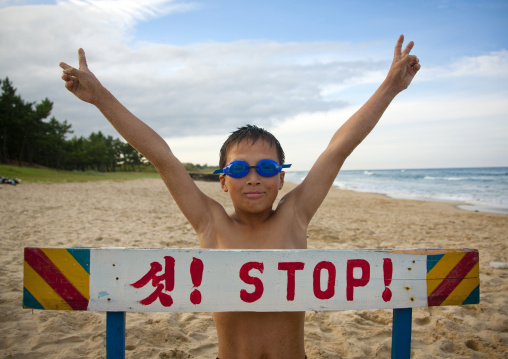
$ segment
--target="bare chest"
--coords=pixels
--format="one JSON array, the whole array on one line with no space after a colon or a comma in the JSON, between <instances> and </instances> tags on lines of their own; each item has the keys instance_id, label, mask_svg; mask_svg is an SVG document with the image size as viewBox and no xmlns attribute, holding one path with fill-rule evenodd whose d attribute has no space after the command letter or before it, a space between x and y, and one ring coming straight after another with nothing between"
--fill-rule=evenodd
<instances>
[{"instance_id":1,"label":"bare chest","mask_svg":"<svg viewBox=\"0 0 508 359\"><path fill-rule=\"evenodd\" d=\"M253 228L248 226L236 225L231 226L231 228L223 230L217 233L216 241L218 248L227 249L306 249L306 229L300 229L296 226L292 225L279 225L275 222Z\"/></svg>"}]
</instances>

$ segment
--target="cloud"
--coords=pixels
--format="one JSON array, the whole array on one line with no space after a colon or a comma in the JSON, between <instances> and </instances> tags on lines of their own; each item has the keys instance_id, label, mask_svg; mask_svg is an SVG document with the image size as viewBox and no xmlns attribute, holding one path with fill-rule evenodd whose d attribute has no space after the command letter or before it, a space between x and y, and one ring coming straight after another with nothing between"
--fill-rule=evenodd
<instances>
[{"instance_id":1,"label":"cloud","mask_svg":"<svg viewBox=\"0 0 508 359\"><path fill-rule=\"evenodd\" d=\"M135 26L136 23L176 12L180 12L192 10L198 7L196 3L188 3L171 0L145 0L141 2L136 0L58 0L56 4L73 12L79 11L84 18L92 18L104 24L111 24L115 27L119 27L124 31Z\"/></svg>"},{"instance_id":2,"label":"cloud","mask_svg":"<svg viewBox=\"0 0 508 359\"><path fill-rule=\"evenodd\" d=\"M60 121L67 120L71 123L76 135L87 135L94 131L117 135L95 108L76 99L64 89L58 62L62 61L77 66L77 48L85 48L90 69L124 104L165 138L184 161L216 163L216 153L225 135L244 123L254 123L272 130L287 147L288 160L293 161L297 169L308 169L338 127L365 102L385 76L390 64L391 48L386 49L384 43L308 42L288 42L241 40L226 43L210 42L180 46L135 40L136 25L144 21L167 16L179 11L199 11L199 5L182 1L121 1L86 0L57 1L54 5L8 6L0 9L0 77L8 76L24 99L37 102L47 97L55 103L53 114ZM406 95L399 96L384 116L382 125L352 158L353 167L361 167L372 158L372 149L383 146L394 162L408 142L401 140L413 131L430 134L439 130L440 121L449 132L459 125L461 119L469 121L468 130L474 129L476 120L489 116L500 124L508 115L504 101L507 94L508 50L499 50L475 57L462 57L449 64L425 64ZM493 133L484 130L482 134L488 141Z\"/></svg>"},{"instance_id":3,"label":"cloud","mask_svg":"<svg viewBox=\"0 0 508 359\"><path fill-rule=\"evenodd\" d=\"M436 79L455 78L488 77L508 77L508 50L503 49L499 51L495 51L482 55L473 57L471 56L467 56L459 58L452 63L438 66L434 65L425 69L419 77L419 81L435 81Z\"/></svg>"},{"instance_id":4,"label":"cloud","mask_svg":"<svg viewBox=\"0 0 508 359\"><path fill-rule=\"evenodd\" d=\"M214 124L213 133L220 133L247 122L255 122L264 126L273 124L300 113L322 111L344 106L345 102L334 99L330 100L321 94L325 86L339 84L366 71L371 64L359 62L344 62L338 61L326 64L314 63L298 64L302 51L308 57L314 50L310 44L281 44L253 42L237 42L226 44L205 44L178 48L162 45L130 51L122 65L109 69L104 82L115 80L117 87L115 91L140 113L149 113L149 118L159 125L163 135L185 135L195 131L196 126ZM319 51L324 44L315 44L315 48ZM146 54L151 54L152 59L145 59ZM330 44L330 49L341 45ZM121 76L127 70L129 77Z\"/></svg>"},{"instance_id":5,"label":"cloud","mask_svg":"<svg viewBox=\"0 0 508 359\"><path fill-rule=\"evenodd\" d=\"M508 123L506 114L505 97L500 95L494 98L454 98L435 100L415 101L412 97L396 99L373 131L345 162L344 169L418 168L494 166L506 165ZM327 112L299 115L270 129L280 141L286 153L287 162L293 163L292 170L308 170L326 147L335 132L360 106L349 106L345 108Z\"/></svg>"},{"instance_id":6,"label":"cloud","mask_svg":"<svg viewBox=\"0 0 508 359\"><path fill-rule=\"evenodd\" d=\"M220 135L199 135L174 138L168 138L167 141L176 157L182 162L186 162L213 165L218 165L219 159L219 151L222 145L229 135L229 133L225 133Z\"/></svg>"},{"instance_id":7,"label":"cloud","mask_svg":"<svg viewBox=\"0 0 508 359\"><path fill-rule=\"evenodd\" d=\"M439 84L434 83L431 93L420 93L417 84L397 97L386 111L375 129L353 153L346 162L344 168L350 169L401 168L417 168L495 166L506 165L508 122L508 111L506 105L507 91L494 90L490 92L450 93L437 91ZM362 100L346 107L323 112L318 112L298 115L271 128L279 139L287 154L287 160L294 163L292 170L308 170L327 145L334 132L362 106Z\"/></svg>"},{"instance_id":8,"label":"cloud","mask_svg":"<svg viewBox=\"0 0 508 359\"><path fill-rule=\"evenodd\" d=\"M300 43L281 43L266 41L239 41L228 43L207 43L181 46L133 41L130 37L132 27L138 22L174 11L189 10L189 4L166 1L134 2L125 0L120 7L116 1L71 0L58 1L56 5L15 7L0 9L0 21L5 24L0 31L0 37L7 39L2 44L1 67L19 89L23 96L33 101L48 96L55 104L53 114L60 120L66 119L72 123L76 134L81 135L100 130L111 134L110 126L89 105L80 103L64 90L57 64L64 61L75 66L77 61L76 50L81 47L85 48L90 68L107 87L138 116L146 121L165 137L188 136L200 133L219 134L246 123L256 123L263 126L269 126L301 113L321 112L345 106L346 102L328 95L326 89L362 78L379 68L386 68L386 63L362 59L353 52L365 52L369 46L330 42Z\"/></svg>"}]
</instances>

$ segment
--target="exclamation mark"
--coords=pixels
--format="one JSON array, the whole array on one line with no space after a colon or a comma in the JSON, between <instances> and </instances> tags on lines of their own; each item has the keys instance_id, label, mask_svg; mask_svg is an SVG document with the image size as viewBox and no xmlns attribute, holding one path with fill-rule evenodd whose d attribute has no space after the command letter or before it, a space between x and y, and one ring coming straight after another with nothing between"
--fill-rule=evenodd
<instances>
[{"instance_id":1,"label":"exclamation mark","mask_svg":"<svg viewBox=\"0 0 508 359\"><path fill-rule=\"evenodd\" d=\"M200 286L202 281L203 271L204 266L203 263L200 259L194 257L190 267L190 272L194 289ZM190 296L190 302L196 305L201 303L201 294L199 290L195 289Z\"/></svg>"},{"instance_id":2,"label":"exclamation mark","mask_svg":"<svg viewBox=\"0 0 508 359\"><path fill-rule=\"evenodd\" d=\"M386 302L390 301L392 297L392 291L387 287L391 284L393 272L393 266L392 262L390 258L384 258L383 268L384 276L384 280L385 288L382 294L382 299Z\"/></svg>"}]
</instances>

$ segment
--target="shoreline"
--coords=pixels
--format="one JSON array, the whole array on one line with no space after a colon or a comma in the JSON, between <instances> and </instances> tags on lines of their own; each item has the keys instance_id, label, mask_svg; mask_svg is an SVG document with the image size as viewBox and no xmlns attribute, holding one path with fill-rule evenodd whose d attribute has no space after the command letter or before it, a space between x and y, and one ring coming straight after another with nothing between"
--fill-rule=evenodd
<instances>
[{"instance_id":1,"label":"shoreline","mask_svg":"<svg viewBox=\"0 0 508 359\"><path fill-rule=\"evenodd\" d=\"M472 212L490 213L497 214L508 215L508 208L497 207L491 206L486 206L464 202L459 202L451 200L441 199L443 200L435 199L437 198L430 199L419 197L400 196L387 194L379 193L393 199L402 200L431 201L429 202L447 203L452 204L458 209L467 211ZM369 192L373 194L375 193Z\"/></svg>"},{"instance_id":2,"label":"shoreline","mask_svg":"<svg viewBox=\"0 0 508 359\"><path fill-rule=\"evenodd\" d=\"M380 193L381 192L356 191L352 189L344 189L334 186L331 187L338 190L347 191L351 191L357 193L367 193L375 195L381 195L397 200L410 200L428 202L445 203L452 204L458 209L467 211L471 212L490 213L497 214L508 215L508 208L498 207L486 205L474 204L466 202L459 202L452 200L433 198L430 199L416 196L414 197L394 194Z\"/></svg>"},{"instance_id":3,"label":"shoreline","mask_svg":"<svg viewBox=\"0 0 508 359\"><path fill-rule=\"evenodd\" d=\"M401 195L391 194L376 192L360 191L356 191L352 189L346 189L335 186L330 187L335 190L344 191L348 191L356 193L365 193L373 195L379 195L396 200L418 201L427 202L446 203L452 205L458 209L470 212L481 213L490 213L495 214L508 215L508 208L497 207L491 206L485 206L464 202L459 202L451 200L433 198L431 199L420 197L413 197ZM297 186L299 184L295 182L284 182Z\"/></svg>"},{"instance_id":4,"label":"shoreline","mask_svg":"<svg viewBox=\"0 0 508 359\"><path fill-rule=\"evenodd\" d=\"M484 206L477 205L471 204L464 204L462 205L458 205L457 208L468 211L476 212L489 213L508 215L508 209Z\"/></svg>"}]
</instances>

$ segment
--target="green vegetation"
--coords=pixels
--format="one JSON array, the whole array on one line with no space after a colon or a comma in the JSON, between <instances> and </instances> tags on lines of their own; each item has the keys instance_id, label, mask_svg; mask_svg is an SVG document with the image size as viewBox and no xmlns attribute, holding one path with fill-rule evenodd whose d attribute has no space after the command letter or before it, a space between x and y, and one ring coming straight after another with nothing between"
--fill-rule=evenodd
<instances>
[{"instance_id":1,"label":"green vegetation","mask_svg":"<svg viewBox=\"0 0 508 359\"><path fill-rule=\"evenodd\" d=\"M198 164L187 163L183 163L184 166L188 173L195 173L212 174L217 168L218 170L218 166L209 166L206 164L202 165Z\"/></svg>"},{"instance_id":2,"label":"green vegetation","mask_svg":"<svg viewBox=\"0 0 508 359\"><path fill-rule=\"evenodd\" d=\"M160 178L156 171L152 168L148 168L140 172L107 172L85 171L71 171L48 169L29 167L23 167L8 165L0 165L0 176L21 180L21 183L38 183L36 182L51 183L84 182L102 180L125 180L149 178Z\"/></svg>"},{"instance_id":3,"label":"green vegetation","mask_svg":"<svg viewBox=\"0 0 508 359\"><path fill-rule=\"evenodd\" d=\"M123 171L109 172L85 171L76 171L59 170L44 168L39 168L27 166L7 165L0 164L0 177L10 178L19 180L23 183L56 183L83 182L103 180L127 180L149 178L160 178L155 169L150 165L145 165L141 166L139 171L131 171L127 172ZM217 167L212 167L190 164L192 163L183 163L189 173L211 174Z\"/></svg>"},{"instance_id":4,"label":"green vegetation","mask_svg":"<svg viewBox=\"0 0 508 359\"><path fill-rule=\"evenodd\" d=\"M127 143L109 136L104 136L101 132L93 133L88 137L74 137L69 140L65 137L72 133L71 126L67 121L59 122L53 117L47 122L54 104L47 98L38 103L25 101L17 93L9 79L1 80L0 111L0 160L2 164L18 163L18 165L25 163L63 170L93 171L100 172L114 172L118 169L125 171L140 171L147 161L134 149Z\"/></svg>"}]
</instances>

